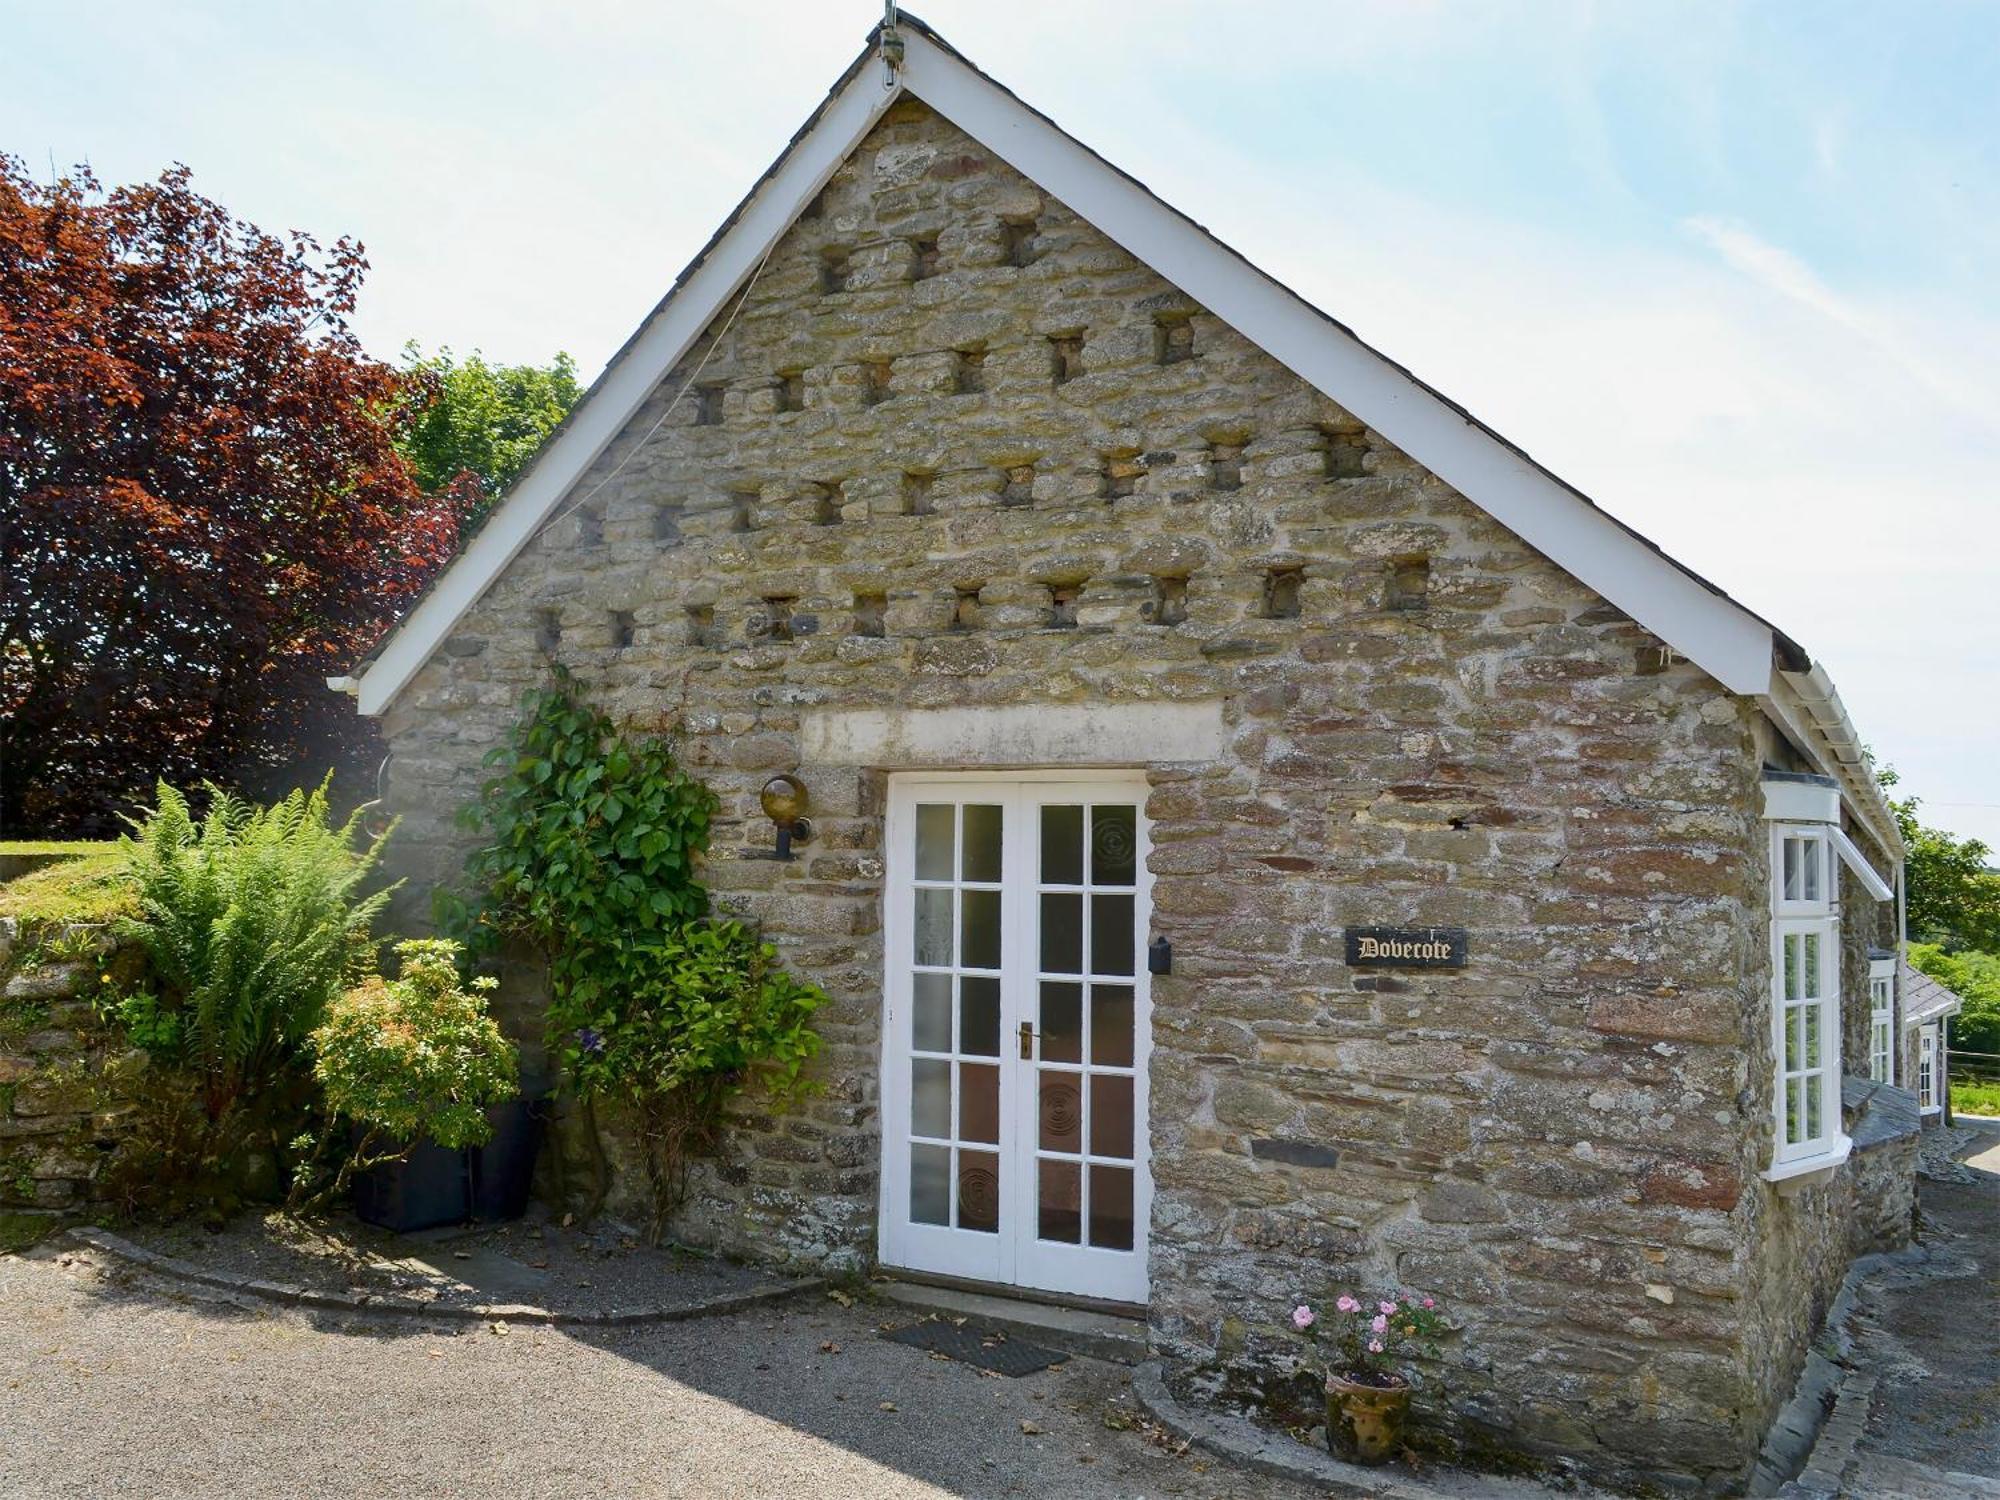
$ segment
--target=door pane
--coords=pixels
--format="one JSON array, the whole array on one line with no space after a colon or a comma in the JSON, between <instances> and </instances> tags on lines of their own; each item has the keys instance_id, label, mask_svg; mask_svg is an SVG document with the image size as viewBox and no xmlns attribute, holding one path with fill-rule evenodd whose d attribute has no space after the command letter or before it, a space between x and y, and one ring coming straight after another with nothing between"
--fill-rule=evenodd
<instances>
[{"instance_id":1,"label":"door pane","mask_svg":"<svg viewBox=\"0 0 2000 1500\"><path fill-rule=\"evenodd\" d=\"M912 1061L911 1134L942 1139L951 1139L951 1063L947 1060L920 1058Z\"/></svg>"},{"instance_id":2,"label":"door pane","mask_svg":"<svg viewBox=\"0 0 2000 1500\"><path fill-rule=\"evenodd\" d=\"M1134 998L1131 986L1095 984L1091 989L1090 1062L1098 1066L1131 1067L1134 1060Z\"/></svg>"},{"instance_id":3,"label":"door pane","mask_svg":"<svg viewBox=\"0 0 2000 1500\"><path fill-rule=\"evenodd\" d=\"M1129 1251L1134 1246L1133 1169L1093 1164L1090 1168L1090 1209L1089 1242L1096 1247Z\"/></svg>"},{"instance_id":4,"label":"door pane","mask_svg":"<svg viewBox=\"0 0 2000 1500\"><path fill-rule=\"evenodd\" d=\"M913 1007L911 1044L914 1050L928 1052L948 1052L952 1050L951 994L952 978L948 974L919 973L913 976Z\"/></svg>"},{"instance_id":5,"label":"door pane","mask_svg":"<svg viewBox=\"0 0 2000 1500\"><path fill-rule=\"evenodd\" d=\"M965 976L959 980L961 1012L960 1016L959 1051L970 1055L994 1057L999 1056L1000 1038L1000 981L994 978Z\"/></svg>"},{"instance_id":6,"label":"door pane","mask_svg":"<svg viewBox=\"0 0 2000 1500\"><path fill-rule=\"evenodd\" d=\"M1091 842L1092 884L1103 886L1132 886L1135 880L1137 839L1136 808L1129 806L1099 806L1091 809L1092 833Z\"/></svg>"},{"instance_id":7,"label":"door pane","mask_svg":"<svg viewBox=\"0 0 2000 1500\"><path fill-rule=\"evenodd\" d=\"M967 804L963 811L963 880L977 882L999 882L1002 877L1002 809L999 805Z\"/></svg>"},{"instance_id":8,"label":"door pane","mask_svg":"<svg viewBox=\"0 0 2000 1500\"><path fill-rule=\"evenodd\" d=\"M1073 1244L1081 1243L1081 1175L1079 1163L1072 1160L1045 1160L1038 1163L1037 1233L1041 1239Z\"/></svg>"},{"instance_id":9,"label":"door pane","mask_svg":"<svg viewBox=\"0 0 2000 1500\"><path fill-rule=\"evenodd\" d=\"M953 879L954 865L953 859L955 808L950 804L920 804L917 808L915 873L917 879L947 881Z\"/></svg>"},{"instance_id":10,"label":"door pane","mask_svg":"<svg viewBox=\"0 0 2000 1500\"><path fill-rule=\"evenodd\" d=\"M1091 973L1125 976L1134 974L1134 897L1130 895L1098 895L1092 895L1091 932Z\"/></svg>"},{"instance_id":11,"label":"door pane","mask_svg":"<svg viewBox=\"0 0 2000 1500\"><path fill-rule=\"evenodd\" d=\"M1039 1075L1039 1146L1044 1150L1080 1153L1082 1149L1082 1119L1081 1074L1045 1069Z\"/></svg>"},{"instance_id":12,"label":"door pane","mask_svg":"<svg viewBox=\"0 0 2000 1500\"><path fill-rule=\"evenodd\" d=\"M910 1218L914 1223L948 1225L950 1216L950 1193L951 1153L949 1147L918 1144L911 1147L911 1189Z\"/></svg>"},{"instance_id":13,"label":"door pane","mask_svg":"<svg viewBox=\"0 0 2000 1500\"><path fill-rule=\"evenodd\" d=\"M966 889L959 894L962 904L962 966L970 968L996 969L1000 967L1001 941L1001 893L997 891Z\"/></svg>"},{"instance_id":14,"label":"door pane","mask_svg":"<svg viewBox=\"0 0 2000 1500\"><path fill-rule=\"evenodd\" d=\"M953 892L949 889L920 889L915 892L915 962L920 965L942 967L952 964L953 946Z\"/></svg>"},{"instance_id":15,"label":"door pane","mask_svg":"<svg viewBox=\"0 0 2000 1500\"><path fill-rule=\"evenodd\" d=\"M1040 962L1043 973L1078 973L1082 971L1082 894L1045 893L1040 896L1041 925L1040 944Z\"/></svg>"},{"instance_id":16,"label":"door pane","mask_svg":"<svg viewBox=\"0 0 2000 1500\"><path fill-rule=\"evenodd\" d=\"M1083 808L1079 806L1061 806L1049 805L1040 809L1041 837L1040 883L1054 885L1079 885L1083 883Z\"/></svg>"},{"instance_id":17,"label":"door pane","mask_svg":"<svg viewBox=\"0 0 2000 1500\"><path fill-rule=\"evenodd\" d=\"M997 1144L999 1140L999 1069L997 1065L962 1063L960 1067L960 1121L958 1138L962 1141Z\"/></svg>"},{"instance_id":18,"label":"door pane","mask_svg":"<svg viewBox=\"0 0 2000 1500\"><path fill-rule=\"evenodd\" d=\"M1041 984L1040 1057L1045 1062L1076 1063L1082 1061L1082 986L1074 983L1045 981Z\"/></svg>"},{"instance_id":19,"label":"door pane","mask_svg":"<svg viewBox=\"0 0 2000 1500\"><path fill-rule=\"evenodd\" d=\"M1130 1160L1133 1155L1134 1129L1133 1105L1134 1101L1133 1080L1128 1074L1091 1075L1090 1088L1090 1151L1092 1155Z\"/></svg>"},{"instance_id":20,"label":"door pane","mask_svg":"<svg viewBox=\"0 0 2000 1500\"><path fill-rule=\"evenodd\" d=\"M961 1151L959 1155L958 1224L959 1229L988 1233L998 1232L999 1158L996 1153L977 1151Z\"/></svg>"}]
</instances>

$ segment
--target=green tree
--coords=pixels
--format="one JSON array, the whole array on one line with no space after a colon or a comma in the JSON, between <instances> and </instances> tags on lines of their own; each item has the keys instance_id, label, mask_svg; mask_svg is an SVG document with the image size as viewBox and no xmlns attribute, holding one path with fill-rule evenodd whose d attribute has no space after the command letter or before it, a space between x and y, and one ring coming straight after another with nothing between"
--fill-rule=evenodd
<instances>
[{"instance_id":1,"label":"green tree","mask_svg":"<svg viewBox=\"0 0 2000 1500\"><path fill-rule=\"evenodd\" d=\"M2000 1057L2000 955L1979 951L1947 952L1938 945L1914 943L1908 949L1910 964L1956 993L1964 1002L1964 1009L1951 1023L1952 1049Z\"/></svg>"},{"instance_id":2,"label":"green tree","mask_svg":"<svg viewBox=\"0 0 2000 1500\"><path fill-rule=\"evenodd\" d=\"M1988 867L1990 848L1979 839L1961 839L1944 830L1928 827L1919 821L1920 798L1889 799L1906 846L1906 938L1915 943L1936 943L1951 952L1970 948L2000 953L2000 873ZM1892 766L1878 771L1878 781L1886 789L1895 787L1901 778Z\"/></svg>"},{"instance_id":3,"label":"green tree","mask_svg":"<svg viewBox=\"0 0 2000 1500\"><path fill-rule=\"evenodd\" d=\"M548 366L489 364L478 350L460 359L448 347L426 356L415 342L405 346L403 370L420 404L396 445L427 495L453 490L464 517L460 537L469 537L552 432L582 397L574 360L560 351Z\"/></svg>"}]
</instances>

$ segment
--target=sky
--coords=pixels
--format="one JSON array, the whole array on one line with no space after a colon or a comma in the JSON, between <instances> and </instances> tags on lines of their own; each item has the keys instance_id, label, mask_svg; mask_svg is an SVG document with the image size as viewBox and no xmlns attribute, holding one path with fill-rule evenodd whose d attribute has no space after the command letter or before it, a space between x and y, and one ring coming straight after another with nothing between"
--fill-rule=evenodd
<instances>
[{"instance_id":1,"label":"sky","mask_svg":"<svg viewBox=\"0 0 2000 1500\"><path fill-rule=\"evenodd\" d=\"M1833 676L1862 735L1925 802L1925 820L2000 847L2000 167L2000 6L1977 0L1663 3L1577 0L932 0L914 9L972 59L1070 131L1805 645ZM882 12L867 0L392 0L341 4L0 0L0 145L42 173L85 161L107 182L137 180L184 161L201 190L266 228L361 239L373 267L356 326L386 358L410 341L538 363L565 349L594 375L820 100Z\"/></svg>"}]
</instances>

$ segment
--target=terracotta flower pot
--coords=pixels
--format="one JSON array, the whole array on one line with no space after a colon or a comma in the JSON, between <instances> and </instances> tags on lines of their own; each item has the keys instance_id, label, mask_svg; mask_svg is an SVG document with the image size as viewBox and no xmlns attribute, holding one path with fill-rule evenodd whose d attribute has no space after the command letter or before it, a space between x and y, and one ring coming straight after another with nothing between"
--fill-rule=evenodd
<instances>
[{"instance_id":1,"label":"terracotta flower pot","mask_svg":"<svg viewBox=\"0 0 2000 1500\"><path fill-rule=\"evenodd\" d=\"M1386 1462L1400 1450L1411 1391L1401 1377L1389 1376L1390 1385L1374 1385L1330 1373L1325 1384L1328 1444L1335 1456L1354 1463L1375 1466Z\"/></svg>"}]
</instances>

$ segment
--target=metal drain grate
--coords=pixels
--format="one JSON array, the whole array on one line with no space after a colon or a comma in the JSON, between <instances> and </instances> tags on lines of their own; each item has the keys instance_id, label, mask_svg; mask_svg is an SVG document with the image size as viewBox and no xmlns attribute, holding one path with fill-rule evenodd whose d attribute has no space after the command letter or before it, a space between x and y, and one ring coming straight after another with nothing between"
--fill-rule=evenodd
<instances>
[{"instance_id":1,"label":"metal drain grate","mask_svg":"<svg viewBox=\"0 0 2000 1500\"><path fill-rule=\"evenodd\" d=\"M1004 1333L963 1323L932 1319L880 1334L887 1340L927 1350L1009 1377L1020 1377L1040 1371L1070 1359L1070 1354L1008 1337Z\"/></svg>"}]
</instances>

